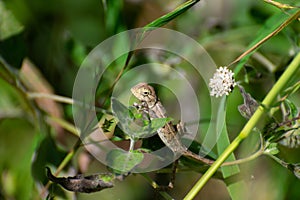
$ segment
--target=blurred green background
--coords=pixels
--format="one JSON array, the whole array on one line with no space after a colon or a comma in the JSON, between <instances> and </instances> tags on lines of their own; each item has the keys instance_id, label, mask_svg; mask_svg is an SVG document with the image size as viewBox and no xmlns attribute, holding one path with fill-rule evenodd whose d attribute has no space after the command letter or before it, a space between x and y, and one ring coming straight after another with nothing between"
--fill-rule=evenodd
<instances>
[{"instance_id":1,"label":"blurred green background","mask_svg":"<svg viewBox=\"0 0 300 200\"><path fill-rule=\"evenodd\" d=\"M43 186L47 181L45 174L45 166L57 167L76 142L76 136L55 122L56 117L72 123L72 114L71 105L57 103L52 100L39 99L35 101L27 96L30 91L71 97L75 76L83 60L94 47L109 37L126 30L144 26L172 10L183 2L178 0L106 0L59 0L46 1L32 0L0 0L0 170L1 174L0 185L0 199L41 199L39 195ZM226 65L246 50L249 43L255 39L258 32L269 18L284 11L261 0L226 0L201 1L193 7L164 26L188 35L198 41L207 51L218 66ZM262 100L275 81L299 49L300 28L299 21L295 21L283 31L271 39L254 54L238 77L243 83L246 79L250 84L245 85L246 90L258 101ZM269 158L261 157L241 167L248 188L241 198L260 199L300 199L300 181L292 173ZM63 190L58 186L52 185L49 190L54 199L70 199L74 196L80 199L163 199L142 176L135 175L117 184L114 188L91 194L75 194ZM60 175L65 176L73 175L77 173L89 173L105 171L105 167L91 157L83 148L79 148L71 162ZM246 122L238 112L237 107L243 100L236 89L228 99L227 112L227 123L230 140L234 138ZM176 199L182 199L201 174L190 170L177 174L175 188L168 193ZM230 199L224 183L217 179L212 179L198 195L196 199ZM102 87L97 102L103 102L102 95L109 95L109 88L120 69L116 67L108 71L107 80ZM299 149L291 149L282 147L281 156L289 162L299 163ZM245 140L243 145L253 151L257 135ZM300 107L299 92L291 96L293 103ZM204 105L209 101L208 92L199 95ZM135 59L135 65L149 58L145 55ZM298 1L290 0L284 2L294 6ZM203 108L204 117L209 115L210 111Z\"/></svg>"}]
</instances>

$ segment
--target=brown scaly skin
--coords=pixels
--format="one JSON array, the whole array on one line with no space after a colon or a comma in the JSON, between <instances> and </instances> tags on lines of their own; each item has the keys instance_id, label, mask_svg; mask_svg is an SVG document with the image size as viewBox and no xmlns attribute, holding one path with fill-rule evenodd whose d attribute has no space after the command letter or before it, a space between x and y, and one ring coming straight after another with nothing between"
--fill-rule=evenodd
<instances>
[{"instance_id":1,"label":"brown scaly skin","mask_svg":"<svg viewBox=\"0 0 300 200\"><path fill-rule=\"evenodd\" d=\"M167 118L166 112L162 104L156 95L154 88L146 83L140 83L130 89L132 93L141 103L145 111L149 113L150 119L159 118ZM215 161L200 156L188 150L181 142L179 138L176 130L171 122L169 122L157 131L160 138L168 148L169 148L176 154L180 154L194 159L202 162L206 164L210 165Z\"/></svg>"}]
</instances>

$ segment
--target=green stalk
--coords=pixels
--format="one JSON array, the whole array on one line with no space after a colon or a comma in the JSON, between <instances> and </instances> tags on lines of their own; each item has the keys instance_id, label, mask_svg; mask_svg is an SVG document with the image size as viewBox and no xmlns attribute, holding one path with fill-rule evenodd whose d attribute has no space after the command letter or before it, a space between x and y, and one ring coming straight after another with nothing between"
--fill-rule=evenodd
<instances>
[{"instance_id":1,"label":"green stalk","mask_svg":"<svg viewBox=\"0 0 300 200\"><path fill-rule=\"evenodd\" d=\"M184 199L187 200L193 199L196 195L222 164L235 149L239 146L240 142L246 138L250 134L252 130L255 126L261 119L263 115L267 108L269 108L276 97L296 72L300 65L300 51L279 79L265 98L262 103L263 106L259 106L259 107L244 127L240 133L213 164L199 180L189 192Z\"/></svg>"}]
</instances>

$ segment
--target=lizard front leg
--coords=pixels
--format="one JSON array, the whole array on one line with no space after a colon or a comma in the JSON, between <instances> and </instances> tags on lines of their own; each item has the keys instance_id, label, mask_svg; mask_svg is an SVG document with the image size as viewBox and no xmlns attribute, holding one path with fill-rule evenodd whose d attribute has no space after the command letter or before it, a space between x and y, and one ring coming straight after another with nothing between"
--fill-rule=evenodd
<instances>
[{"instance_id":1,"label":"lizard front leg","mask_svg":"<svg viewBox=\"0 0 300 200\"><path fill-rule=\"evenodd\" d=\"M182 136L186 134L187 133L188 133L187 129L184 123L185 122L180 121L177 125L176 123L176 126L173 127L176 129L178 136Z\"/></svg>"},{"instance_id":2,"label":"lizard front leg","mask_svg":"<svg viewBox=\"0 0 300 200\"><path fill-rule=\"evenodd\" d=\"M132 106L136 108L137 112L142 114L142 119L150 121L149 110L148 105L144 102L138 103L134 102L133 104L134 105Z\"/></svg>"}]
</instances>

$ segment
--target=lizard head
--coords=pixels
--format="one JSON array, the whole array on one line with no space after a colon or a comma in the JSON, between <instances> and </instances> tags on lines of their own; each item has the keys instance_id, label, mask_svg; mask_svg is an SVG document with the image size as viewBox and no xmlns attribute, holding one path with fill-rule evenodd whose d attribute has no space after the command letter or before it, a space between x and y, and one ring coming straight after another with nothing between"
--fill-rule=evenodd
<instances>
[{"instance_id":1,"label":"lizard head","mask_svg":"<svg viewBox=\"0 0 300 200\"><path fill-rule=\"evenodd\" d=\"M140 83L131 88L131 90L132 94L138 99L143 102L145 102L151 107L155 104L157 100L157 96L156 96L154 88L146 83Z\"/></svg>"}]
</instances>

